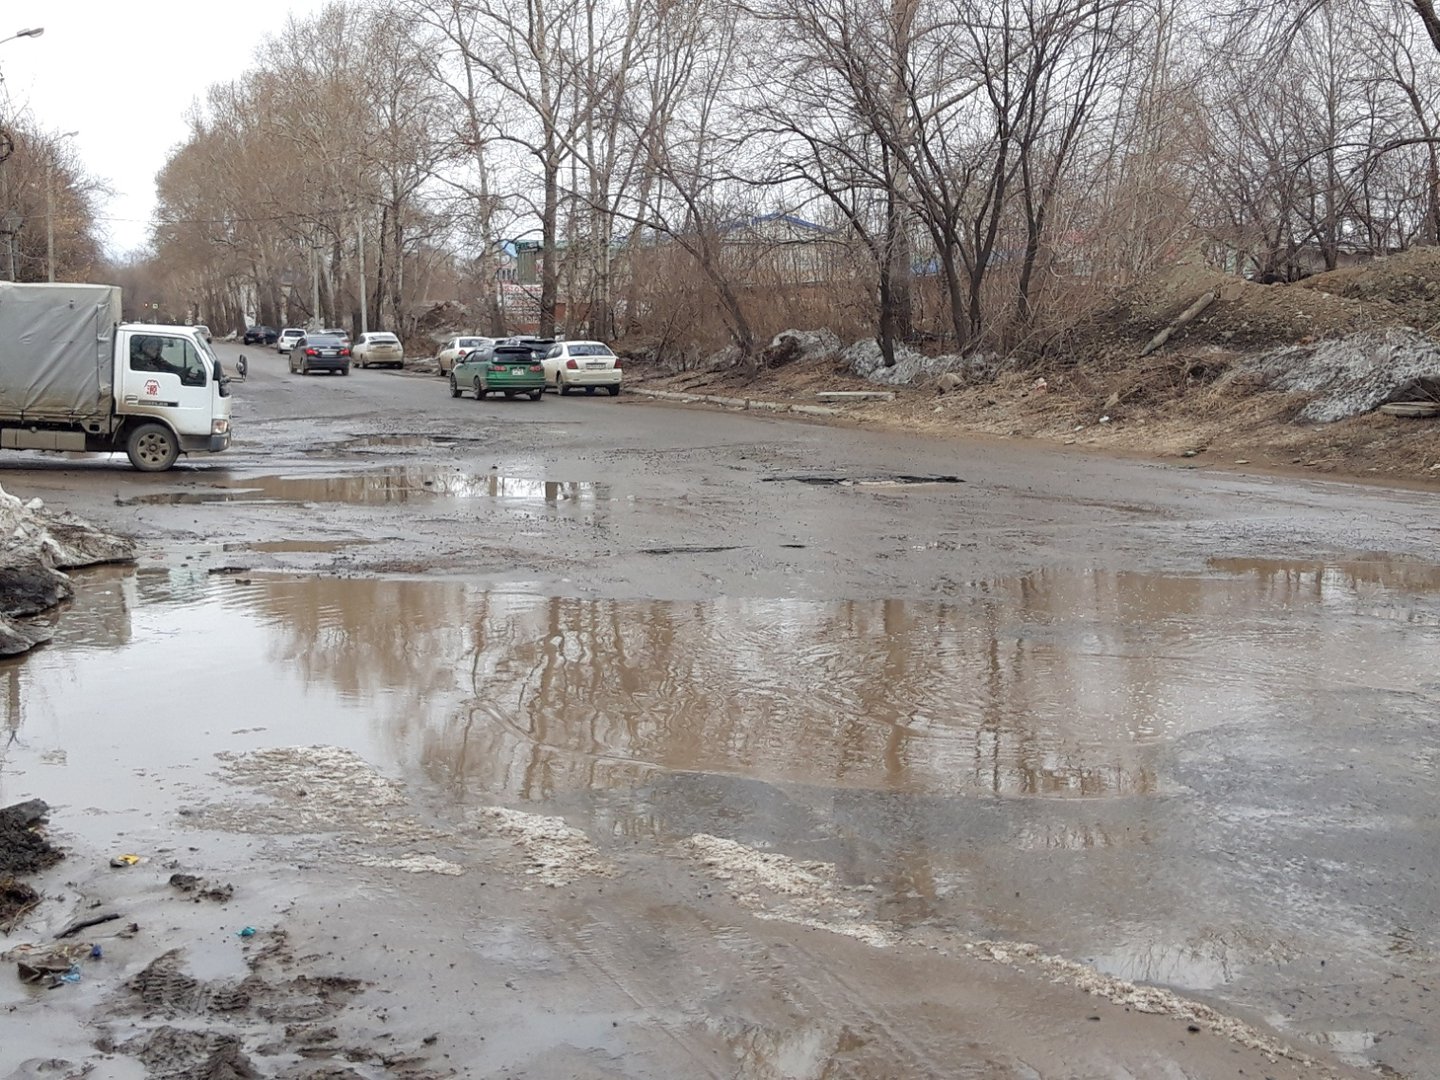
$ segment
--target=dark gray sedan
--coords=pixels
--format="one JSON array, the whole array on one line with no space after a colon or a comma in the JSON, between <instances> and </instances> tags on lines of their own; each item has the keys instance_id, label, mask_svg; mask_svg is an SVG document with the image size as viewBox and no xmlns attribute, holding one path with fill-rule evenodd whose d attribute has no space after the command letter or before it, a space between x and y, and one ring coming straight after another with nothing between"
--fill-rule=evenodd
<instances>
[{"instance_id":1,"label":"dark gray sedan","mask_svg":"<svg viewBox=\"0 0 1440 1080\"><path fill-rule=\"evenodd\" d=\"M292 347L289 354L289 367L291 372L303 375L318 371L336 372L349 376L351 361L351 351L348 343L340 335L317 332L302 337Z\"/></svg>"}]
</instances>

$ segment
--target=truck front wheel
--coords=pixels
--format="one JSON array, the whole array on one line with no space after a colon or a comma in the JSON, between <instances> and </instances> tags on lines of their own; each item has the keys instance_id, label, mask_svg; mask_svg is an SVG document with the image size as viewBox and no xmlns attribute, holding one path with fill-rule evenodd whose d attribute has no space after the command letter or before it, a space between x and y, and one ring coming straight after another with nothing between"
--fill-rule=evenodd
<instances>
[{"instance_id":1,"label":"truck front wheel","mask_svg":"<svg viewBox=\"0 0 1440 1080\"><path fill-rule=\"evenodd\" d=\"M158 472L167 470L173 466L179 455L179 446L176 436L164 425L156 423L145 423L131 431L127 440L126 451L132 466L139 471Z\"/></svg>"}]
</instances>

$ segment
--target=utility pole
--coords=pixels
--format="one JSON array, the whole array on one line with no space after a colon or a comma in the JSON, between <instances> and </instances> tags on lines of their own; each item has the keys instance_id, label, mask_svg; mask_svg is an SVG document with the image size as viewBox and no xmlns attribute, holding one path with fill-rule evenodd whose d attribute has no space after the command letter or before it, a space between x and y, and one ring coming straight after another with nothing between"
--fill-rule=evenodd
<instances>
[{"instance_id":1,"label":"utility pole","mask_svg":"<svg viewBox=\"0 0 1440 1080\"><path fill-rule=\"evenodd\" d=\"M357 213L356 220L357 246L359 280L360 324L360 331L362 335L368 332L368 311L367 288L365 266L365 239L360 217Z\"/></svg>"},{"instance_id":2,"label":"utility pole","mask_svg":"<svg viewBox=\"0 0 1440 1080\"><path fill-rule=\"evenodd\" d=\"M15 238L24 220L22 216L13 208L7 210L0 222L0 230L5 236L7 244L6 281L16 281L16 261Z\"/></svg>"},{"instance_id":3,"label":"utility pole","mask_svg":"<svg viewBox=\"0 0 1440 1080\"><path fill-rule=\"evenodd\" d=\"M59 144L62 140L77 135L79 131L70 131L57 136L47 151L46 188L47 209L46 216L47 261L47 280L52 284L55 280L54 227L55 202L54 197L54 158Z\"/></svg>"},{"instance_id":4,"label":"utility pole","mask_svg":"<svg viewBox=\"0 0 1440 1080\"><path fill-rule=\"evenodd\" d=\"M320 330L324 324L320 312L319 261L316 248L312 239L309 251L312 291L312 309L310 330Z\"/></svg>"}]
</instances>

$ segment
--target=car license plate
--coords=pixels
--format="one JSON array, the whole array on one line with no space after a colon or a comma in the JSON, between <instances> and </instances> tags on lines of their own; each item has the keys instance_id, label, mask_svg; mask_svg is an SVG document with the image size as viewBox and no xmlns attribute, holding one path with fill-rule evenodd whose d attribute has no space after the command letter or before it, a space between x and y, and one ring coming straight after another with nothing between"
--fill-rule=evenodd
<instances>
[{"instance_id":1,"label":"car license plate","mask_svg":"<svg viewBox=\"0 0 1440 1080\"><path fill-rule=\"evenodd\" d=\"M605 361L589 361L585 364L587 369L602 369L606 367Z\"/></svg>"}]
</instances>

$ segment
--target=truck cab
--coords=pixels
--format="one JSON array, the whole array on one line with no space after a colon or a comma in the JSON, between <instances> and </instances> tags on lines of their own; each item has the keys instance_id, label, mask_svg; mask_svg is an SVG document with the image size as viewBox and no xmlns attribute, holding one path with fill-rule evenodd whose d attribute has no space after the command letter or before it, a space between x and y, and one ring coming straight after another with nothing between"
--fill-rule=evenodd
<instances>
[{"instance_id":1,"label":"truck cab","mask_svg":"<svg viewBox=\"0 0 1440 1080\"><path fill-rule=\"evenodd\" d=\"M193 327L121 323L116 329L114 382L117 414L126 418L125 449L136 468L153 472L171 467L180 452L218 452L229 447L231 404L228 383L218 359L203 334Z\"/></svg>"}]
</instances>

